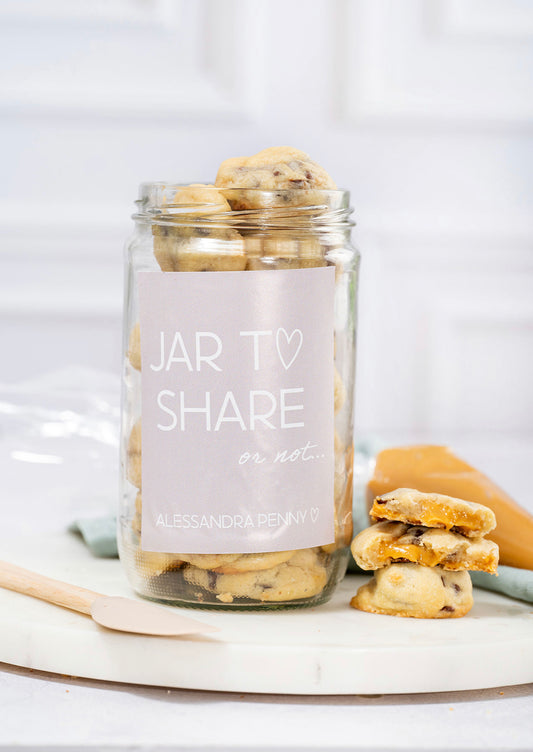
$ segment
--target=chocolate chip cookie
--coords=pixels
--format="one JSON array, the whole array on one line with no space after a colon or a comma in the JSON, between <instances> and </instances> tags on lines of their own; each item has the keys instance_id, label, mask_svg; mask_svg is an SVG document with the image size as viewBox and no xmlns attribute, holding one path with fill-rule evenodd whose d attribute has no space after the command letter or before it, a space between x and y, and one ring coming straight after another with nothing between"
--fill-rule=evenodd
<instances>
[{"instance_id":1,"label":"chocolate chip cookie","mask_svg":"<svg viewBox=\"0 0 533 752\"><path fill-rule=\"evenodd\" d=\"M317 203L317 198L313 191L336 190L336 185L330 175L304 152L290 147L270 147L252 156L226 159L220 166L214 185L223 191L233 210L245 210L275 206L309 206ZM264 195L260 192L271 192Z\"/></svg>"},{"instance_id":2,"label":"chocolate chip cookie","mask_svg":"<svg viewBox=\"0 0 533 752\"><path fill-rule=\"evenodd\" d=\"M128 345L127 356L130 363L133 368L139 371L141 370L141 356L140 333L140 324L136 323L133 327L130 333Z\"/></svg>"},{"instance_id":3,"label":"chocolate chip cookie","mask_svg":"<svg viewBox=\"0 0 533 752\"><path fill-rule=\"evenodd\" d=\"M141 449L142 445L141 440L141 420L138 420L132 428L128 442L127 453L127 479L139 490L142 486L142 464Z\"/></svg>"},{"instance_id":4,"label":"chocolate chip cookie","mask_svg":"<svg viewBox=\"0 0 533 752\"><path fill-rule=\"evenodd\" d=\"M269 552L250 554L180 554L180 558L198 568L206 570L211 570L220 574L238 574L244 572L259 571L272 568L281 564L287 561L294 555L295 551L281 551L279 552Z\"/></svg>"},{"instance_id":5,"label":"chocolate chip cookie","mask_svg":"<svg viewBox=\"0 0 533 752\"><path fill-rule=\"evenodd\" d=\"M428 567L410 563L402 563L391 565L376 571L370 582L360 587L350 603L352 607L367 612L417 618L455 618L464 616L471 608L473 604L471 579L467 571L449 572L437 567Z\"/></svg>"},{"instance_id":6,"label":"chocolate chip cookie","mask_svg":"<svg viewBox=\"0 0 533 752\"><path fill-rule=\"evenodd\" d=\"M313 597L323 590L327 582L327 570L321 562L317 553L311 549L305 549L294 553L288 561L270 569L244 572L236 574L221 574L214 571L188 566L184 571L185 580L215 594L221 602L230 603L236 598L267 602L280 602Z\"/></svg>"},{"instance_id":7,"label":"chocolate chip cookie","mask_svg":"<svg viewBox=\"0 0 533 752\"><path fill-rule=\"evenodd\" d=\"M178 271L239 271L245 269L246 263L242 237L236 230L216 224L216 214L224 214L230 211L229 204L214 186L198 184L193 184L179 189L175 195L173 205L161 217L161 223L153 225L154 254L162 270L167 272Z\"/></svg>"},{"instance_id":8,"label":"chocolate chip cookie","mask_svg":"<svg viewBox=\"0 0 533 752\"><path fill-rule=\"evenodd\" d=\"M142 524L142 495L140 490L136 495L135 502L135 512L132 519L132 529L136 537L140 540L141 536Z\"/></svg>"},{"instance_id":9,"label":"chocolate chip cookie","mask_svg":"<svg viewBox=\"0 0 533 752\"><path fill-rule=\"evenodd\" d=\"M247 256L247 270L253 270L290 269L307 268L326 266L327 262L324 256L324 250L318 238L309 233L300 235L296 232L279 230L275 234L267 235L256 233L249 233L244 238L244 245Z\"/></svg>"},{"instance_id":10,"label":"chocolate chip cookie","mask_svg":"<svg viewBox=\"0 0 533 752\"><path fill-rule=\"evenodd\" d=\"M345 402L346 398L346 389L337 368L334 368L334 411L336 415L342 408Z\"/></svg>"}]
</instances>

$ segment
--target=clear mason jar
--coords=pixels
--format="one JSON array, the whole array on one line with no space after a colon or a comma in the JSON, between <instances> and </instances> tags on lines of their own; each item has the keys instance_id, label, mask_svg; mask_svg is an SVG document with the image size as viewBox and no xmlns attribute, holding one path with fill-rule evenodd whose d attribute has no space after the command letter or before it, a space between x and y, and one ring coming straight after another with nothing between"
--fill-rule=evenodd
<instances>
[{"instance_id":1,"label":"clear mason jar","mask_svg":"<svg viewBox=\"0 0 533 752\"><path fill-rule=\"evenodd\" d=\"M210 202L187 204L175 202L180 185L150 183L141 185L135 218L135 230L125 250L125 281L120 504L118 528L119 555L134 591L145 597L174 605L223 609L274 609L317 605L326 602L345 573L352 534L353 412L357 291L359 255L350 242L351 228L349 194L341 191L295 190L270 192L239 189L224 190L225 207Z\"/></svg>"}]
</instances>

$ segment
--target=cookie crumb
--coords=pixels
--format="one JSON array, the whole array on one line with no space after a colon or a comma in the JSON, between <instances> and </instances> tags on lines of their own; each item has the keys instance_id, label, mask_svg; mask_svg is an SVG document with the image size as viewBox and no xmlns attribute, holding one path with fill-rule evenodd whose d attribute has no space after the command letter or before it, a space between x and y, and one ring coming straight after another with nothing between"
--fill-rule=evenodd
<instances>
[{"instance_id":1,"label":"cookie crumb","mask_svg":"<svg viewBox=\"0 0 533 752\"><path fill-rule=\"evenodd\" d=\"M227 593L222 593L216 596L218 600L219 600L224 603L232 603L233 601L233 597L231 593L225 592Z\"/></svg>"}]
</instances>

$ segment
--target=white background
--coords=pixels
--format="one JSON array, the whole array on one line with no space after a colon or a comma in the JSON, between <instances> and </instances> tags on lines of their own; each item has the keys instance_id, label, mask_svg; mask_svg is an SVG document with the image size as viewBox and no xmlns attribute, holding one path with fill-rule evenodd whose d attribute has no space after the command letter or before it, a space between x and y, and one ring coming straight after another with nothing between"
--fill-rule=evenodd
<instances>
[{"instance_id":1,"label":"white background","mask_svg":"<svg viewBox=\"0 0 533 752\"><path fill-rule=\"evenodd\" d=\"M223 158L253 153L269 145L289 144L306 150L352 193L357 223L356 240L363 254L356 418L360 431L420 433L436 438L475 433L533 439L533 0L92 0L0 0L0 132L2 179L0 186L0 380L16 381L75 362L120 373L123 242L131 228L130 216L139 183L144 180L212 181Z\"/></svg>"}]
</instances>

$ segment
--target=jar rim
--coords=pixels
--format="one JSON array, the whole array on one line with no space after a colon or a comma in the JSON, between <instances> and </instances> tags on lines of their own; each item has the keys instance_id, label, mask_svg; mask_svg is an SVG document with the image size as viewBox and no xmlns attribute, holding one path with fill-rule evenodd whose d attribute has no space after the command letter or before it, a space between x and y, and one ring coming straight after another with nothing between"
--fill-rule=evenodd
<instances>
[{"instance_id":1,"label":"jar rim","mask_svg":"<svg viewBox=\"0 0 533 752\"><path fill-rule=\"evenodd\" d=\"M142 182L139 188L139 197L135 202L138 210L131 216L137 222L160 225L190 226L201 225L213 228L218 226L247 229L261 228L284 229L326 229L331 226L338 230L351 228L355 223L351 217L353 209L350 205L350 192L345 190L316 188L306 189L301 188L266 190L259 188L221 188L210 185L194 183L218 190L231 206L229 211L216 202L174 203L176 191L191 185L162 181Z\"/></svg>"},{"instance_id":2,"label":"jar rim","mask_svg":"<svg viewBox=\"0 0 533 752\"><path fill-rule=\"evenodd\" d=\"M269 193L273 194L282 192L295 193L318 192L328 194L341 194L349 197L350 193L349 191L342 189L310 188L280 188L267 190L260 188L255 188L244 186L223 187L217 186L211 183L205 183L195 182L189 183L169 181L142 181L139 186L139 197L141 198L154 189L164 189L177 191L182 188L199 187L211 188L224 193L229 192L245 191Z\"/></svg>"}]
</instances>

